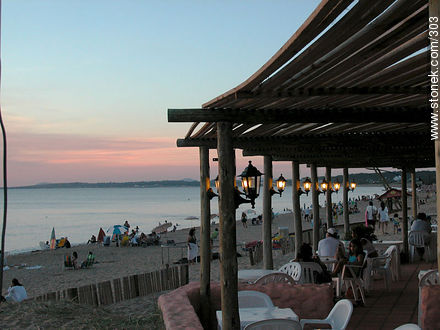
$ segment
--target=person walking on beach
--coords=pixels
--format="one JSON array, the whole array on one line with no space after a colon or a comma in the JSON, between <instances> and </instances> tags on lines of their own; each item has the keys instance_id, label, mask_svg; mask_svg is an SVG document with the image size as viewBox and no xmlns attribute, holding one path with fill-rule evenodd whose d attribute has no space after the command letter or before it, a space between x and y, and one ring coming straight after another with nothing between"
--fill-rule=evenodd
<instances>
[{"instance_id":1,"label":"person walking on beach","mask_svg":"<svg viewBox=\"0 0 440 330\"><path fill-rule=\"evenodd\" d=\"M247 216L245 212L242 212L242 214L241 221L244 228L247 228Z\"/></svg>"},{"instance_id":2,"label":"person walking on beach","mask_svg":"<svg viewBox=\"0 0 440 330\"><path fill-rule=\"evenodd\" d=\"M385 205L386 204L382 201L380 205L379 212L379 229L382 229L382 234L387 234L389 218L388 209Z\"/></svg>"},{"instance_id":3,"label":"person walking on beach","mask_svg":"<svg viewBox=\"0 0 440 330\"><path fill-rule=\"evenodd\" d=\"M370 200L365 212L366 226L372 226L374 230L378 211L376 207L374 206L372 201Z\"/></svg>"},{"instance_id":4,"label":"person walking on beach","mask_svg":"<svg viewBox=\"0 0 440 330\"><path fill-rule=\"evenodd\" d=\"M189 232L187 240L188 248L188 263L193 264L195 261L198 255L198 251L197 240L195 234L195 228L191 228Z\"/></svg>"},{"instance_id":5,"label":"person walking on beach","mask_svg":"<svg viewBox=\"0 0 440 330\"><path fill-rule=\"evenodd\" d=\"M8 289L8 293L5 297L1 296L1 301L12 302L20 302L28 298L27 293L25 289L21 283L15 278L14 278L11 285Z\"/></svg>"}]
</instances>

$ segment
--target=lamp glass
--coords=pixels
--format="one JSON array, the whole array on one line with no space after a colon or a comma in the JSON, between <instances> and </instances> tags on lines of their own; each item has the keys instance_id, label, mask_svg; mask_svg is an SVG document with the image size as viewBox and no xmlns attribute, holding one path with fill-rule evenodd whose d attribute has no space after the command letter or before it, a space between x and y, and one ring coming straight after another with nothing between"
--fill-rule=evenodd
<instances>
[{"instance_id":1,"label":"lamp glass","mask_svg":"<svg viewBox=\"0 0 440 330\"><path fill-rule=\"evenodd\" d=\"M312 184L309 178L306 178L303 184L303 187L305 192L309 192L311 189Z\"/></svg>"}]
</instances>

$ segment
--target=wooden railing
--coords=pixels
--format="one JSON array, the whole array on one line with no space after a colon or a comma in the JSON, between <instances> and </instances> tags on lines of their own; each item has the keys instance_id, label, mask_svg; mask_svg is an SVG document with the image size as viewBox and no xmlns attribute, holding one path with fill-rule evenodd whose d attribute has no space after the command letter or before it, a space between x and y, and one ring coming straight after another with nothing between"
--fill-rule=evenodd
<instances>
[{"instance_id":1,"label":"wooden railing","mask_svg":"<svg viewBox=\"0 0 440 330\"><path fill-rule=\"evenodd\" d=\"M162 291L174 289L189 283L189 273L188 264L174 267L167 267L157 271L141 274L132 275L95 284L86 285L81 287L67 289L49 293L33 298L38 301L59 300L66 300L96 306L103 305L107 305Z\"/></svg>"}]
</instances>

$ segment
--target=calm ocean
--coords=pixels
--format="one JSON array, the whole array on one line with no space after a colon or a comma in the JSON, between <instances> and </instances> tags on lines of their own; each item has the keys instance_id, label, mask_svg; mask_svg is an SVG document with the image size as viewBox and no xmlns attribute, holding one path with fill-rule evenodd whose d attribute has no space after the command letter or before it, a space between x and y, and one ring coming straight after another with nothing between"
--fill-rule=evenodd
<instances>
[{"instance_id":1,"label":"calm ocean","mask_svg":"<svg viewBox=\"0 0 440 330\"><path fill-rule=\"evenodd\" d=\"M66 235L73 244L86 242L92 234L97 235L101 226L105 231L114 224L123 224L127 219L132 227L139 226L140 230L149 233L158 223L166 221L179 224L178 228L184 228L199 225L199 220L183 220L187 217L192 216L200 217L200 210L199 187L168 187L166 188L115 188L35 189L9 189L8 219L6 237L6 251L15 252L39 249L39 242L49 240L52 228L55 228L57 238ZM281 198L275 194L273 198L273 208L275 213L281 212L286 208L292 209L291 187L287 187ZM383 191L382 187L373 187L367 186L358 188L353 192L349 192L349 198L365 195L379 194ZM211 205L211 214L218 213L218 206L217 199L213 198ZM250 204L242 204L237 211L237 219L240 219L241 212L250 208ZM262 212L262 197L256 200L256 211L258 215ZM311 193L308 197L302 194L301 203L309 206L311 202ZM342 199L342 193L332 195L333 201L337 202ZM324 206L324 196L320 195L320 203Z\"/></svg>"}]
</instances>

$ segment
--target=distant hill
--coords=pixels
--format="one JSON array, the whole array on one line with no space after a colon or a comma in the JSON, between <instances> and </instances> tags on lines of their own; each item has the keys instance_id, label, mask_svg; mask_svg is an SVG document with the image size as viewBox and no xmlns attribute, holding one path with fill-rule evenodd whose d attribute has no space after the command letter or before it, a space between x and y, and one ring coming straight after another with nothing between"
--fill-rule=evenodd
<instances>
[{"instance_id":1,"label":"distant hill","mask_svg":"<svg viewBox=\"0 0 440 330\"><path fill-rule=\"evenodd\" d=\"M75 182L71 183L43 183L35 185L15 187L11 187L11 189L19 189L64 188L145 188L168 187L188 187L199 186L199 181L185 178L181 180L144 181L134 182L114 182L92 183ZM350 180L354 180L358 184L383 184L381 179L376 173L359 173L355 174L350 174ZM435 171L422 171L416 172L416 176L418 183L429 184L435 183ZM400 176L401 172L396 171L392 172L381 172L389 184L396 183L400 183ZM342 183L342 175L332 177ZM291 180L286 180L291 187L292 182ZM410 180L410 174L408 174L406 179ZM210 186L214 187L214 181L212 181ZM318 177L319 181L323 179L323 177ZM241 185L238 181L237 184Z\"/></svg>"}]
</instances>

